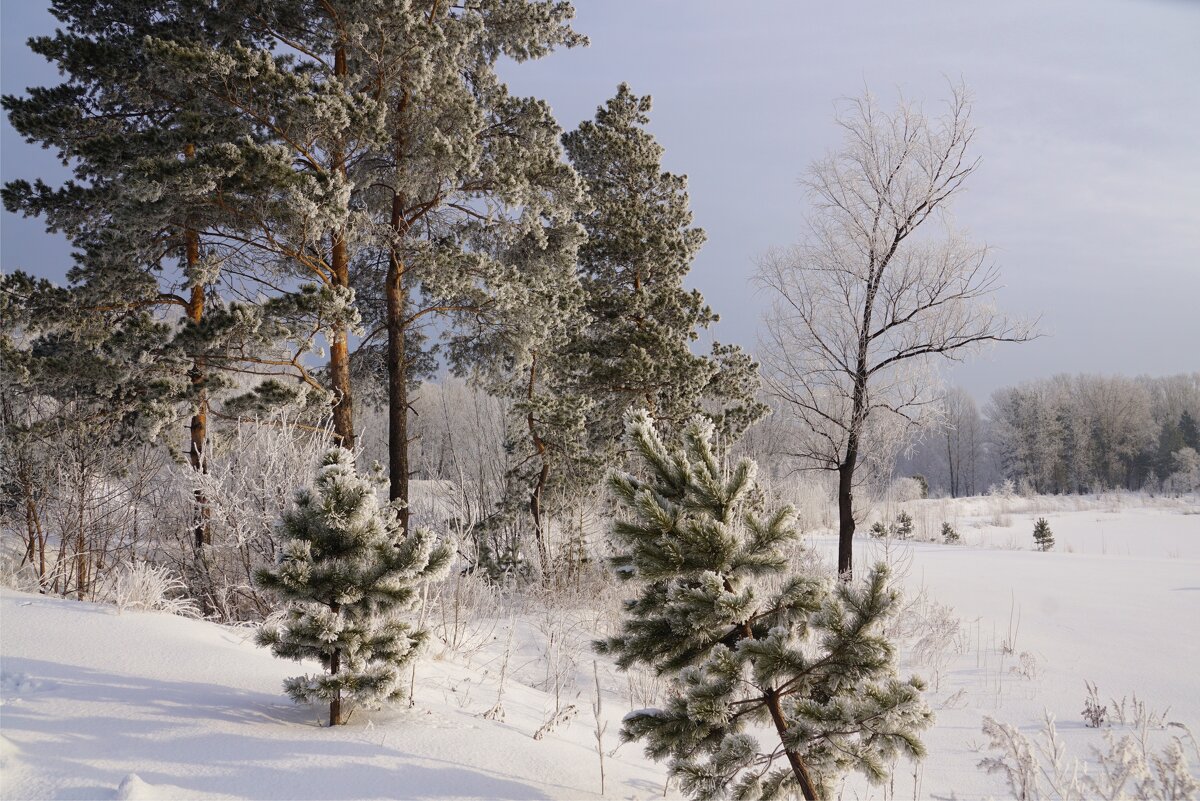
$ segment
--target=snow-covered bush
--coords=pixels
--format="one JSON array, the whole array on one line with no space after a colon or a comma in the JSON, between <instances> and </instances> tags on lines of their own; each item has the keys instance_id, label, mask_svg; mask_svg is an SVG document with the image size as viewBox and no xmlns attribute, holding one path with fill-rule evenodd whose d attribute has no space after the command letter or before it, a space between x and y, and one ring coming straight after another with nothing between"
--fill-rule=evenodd
<instances>
[{"instance_id":1,"label":"snow-covered bush","mask_svg":"<svg viewBox=\"0 0 1200 801\"><path fill-rule=\"evenodd\" d=\"M1195 449L1187 446L1175 452L1172 456L1174 471L1164 482L1164 486L1171 491L1178 493L1184 493L1200 490L1200 456Z\"/></svg>"},{"instance_id":2,"label":"snow-covered bush","mask_svg":"<svg viewBox=\"0 0 1200 801\"><path fill-rule=\"evenodd\" d=\"M1118 738L1110 729L1104 732L1104 748L1092 747L1090 765L1069 754L1065 744L1059 737L1053 716L1047 712L1039 738L1031 739L1012 726L985 716L982 729L991 750L1000 752L980 761L979 766L988 773L1002 775L1012 797L1018 801L1086 801L1093 799L1144 801L1178 801L1196 798L1200 791L1200 780L1191 772L1184 736L1190 741L1192 759L1200 759L1200 751L1187 728L1173 723L1185 736L1173 735L1157 749L1145 737L1128 734Z\"/></svg>"},{"instance_id":3,"label":"snow-covered bush","mask_svg":"<svg viewBox=\"0 0 1200 801\"><path fill-rule=\"evenodd\" d=\"M222 621L261 621L273 611L272 602L254 583L255 572L273 563L278 550L277 523L288 508L296 489L312 486L312 467L330 447L331 433L326 428L303 425L288 415L277 415L266 420L244 422L213 433L203 473L185 464L171 464L163 507L156 511L156 524L172 538L164 540L153 553L154 561L168 564L187 586L188 594L199 601L208 615ZM211 541L198 551L194 543L195 497L203 497Z\"/></svg>"},{"instance_id":4,"label":"snow-covered bush","mask_svg":"<svg viewBox=\"0 0 1200 801\"><path fill-rule=\"evenodd\" d=\"M191 617L199 616L199 611L194 601L186 596L186 585L167 567L154 565L146 561L132 560L121 565L119 569L109 572L100 586L99 600L113 604L121 611L132 610L159 611Z\"/></svg>"},{"instance_id":5,"label":"snow-covered bush","mask_svg":"<svg viewBox=\"0 0 1200 801\"><path fill-rule=\"evenodd\" d=\"M902 477L894 480L889 487L888 495L893 503L905 503L926 498L928 493L928 485L924 477Z\"/></svg>"},{"instance_id":6,"label":"snow-covered bush","mask_svg":"<svg viewBox=\"0 0 1200 801\"><path fill-rule=\"evenodd\" d=\"M1012 479L1006 478L998 484L991 485L986 493L990 496L1007 500L1011 500L1016 497L1017 491L1016 485Z\"/></svg>"}]
</instances>

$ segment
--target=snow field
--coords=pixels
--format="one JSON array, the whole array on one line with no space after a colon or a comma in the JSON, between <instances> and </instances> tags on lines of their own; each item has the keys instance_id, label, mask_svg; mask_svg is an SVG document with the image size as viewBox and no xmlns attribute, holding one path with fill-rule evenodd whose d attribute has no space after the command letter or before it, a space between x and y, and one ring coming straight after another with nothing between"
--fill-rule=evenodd
<instances>
[{"instance_id":1,"label":"snow field","mask_svg":"<svg viewBox=\"0 0 1200 801\"><path fill-rule=\"evenodd\" d=\"M381 712L356 712L346 727L324 728L322 710L295 706L281 693L281 680L314 667L278 660L252 643L251 631L156 613L136 612L3 590L0 596L0 797L5 799L180 798L466 798L571 799L601 796L593 711L593 660L601 682L607 798L662 798L666 767L645 760L637 743L619 744L619 721L630 709L657 705L666 689L663 680L642 673L624 674L587 646L616 623L620 589L603 583L567 595L509 597L469 579L447 584L425 622L436 636L415 670L415 705ZM1133 728L1117 720L1117 703L1134 695L1151 709L1200 733L1200 644L1200 517L1195 506L1055 509L1058 499L999 511L1011 525L993 525L995 498L907 503L921 533L921 505L931 505L930 527L943 512L955 514L964 545L858 539L857 565L889 560L904 584L909 607L895 624L904 670L925 675L937 723L924 737L930 755L921 765L897 764L891 784L876 788L853 776L842 787L841 798L1003 798L1008 792L1001 780L976 768L988 751L979 726L987 715L1034 735L1048 710L1073 756L1085 758L1102 733L1083 724L1084 680L1095 682L1116 734ZM1059 544L1047 554L1032 551L1032 519L1047 516ZM817 532L805 538L819 556L829 561L836 546L832 535Z\"/></svg>"}]
</instances>

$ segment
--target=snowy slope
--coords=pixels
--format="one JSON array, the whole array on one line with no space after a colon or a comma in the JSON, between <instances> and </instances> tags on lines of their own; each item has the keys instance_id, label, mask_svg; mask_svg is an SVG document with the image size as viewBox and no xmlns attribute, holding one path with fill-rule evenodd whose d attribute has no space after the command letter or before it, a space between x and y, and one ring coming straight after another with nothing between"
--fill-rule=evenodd
<instances>
[{"instance_id":1,"label":"snowy slope","mask_svg":"<svg viewBox=\"0 0 1200 801\"><path fill-rule=\"evenodd\" d=\"M102 606L3 591L0 597L3 630L0 793L5 798L113 798L128 773L138 776L125 789L128 797L159 798L231 797L273 799L330 798L588 798L599 794L598 766L588 719L536 742L530 736L543 723L544 695L530 688L509 685L505 723L479 717L495 697L462 707L433 688L464 681L472 671L454 664L425 660L418 669L416 708L353 717L349 726L333 729L318 727L314 710L294 706L280 691L281 678L297 673L297 664L279 661L247 639L249 632L155 613L117 613ZM627 745L607 765L610 796L660 795L665 772ZM611 702L608 749L614 748L621 709Z\"/></svg>"},{"instance_id":2,"label":"snowy slope","mask_svg":"<svg viewBox=\"0 0 1200 801\"><path fill-rule=\"evenodd\" d=\"M332 730L318 725L319 710L294 706L281 692L280 680L301 670L252 645L249 631L155 613L141 613L0 590L0 798L465 798L570 799L600 796L591 707L592 657L582 646L604 622L603 613L534 606L464 605L494 616L463 629L466 647L435 647L417 668L415 707L353 716L350 725ZM1058 719L1061 736L1073 755L1086 757L1101 735L1081 722L1085 679L1097 683L1102 702L1133 696L1200 733L1200 644L1200 516L1180 510L1061 510L1047 515L1061 543L1076 544L1075 552L1015 550L996 538L1019 537L1025 549L1028 510L1013 511L1010 525L990 527L964 509L959 519L966 545L862 541L857 561L892 560L910 597L919 598L905 619L904 667L928 677L937 723L925 738L931 756L920 766L897 764L891 785L873 788L853 777L842 787L842 798L1006 798L1004 784L976 768L987 752L979 725L986 714L1034 734L1046 710ZM618 747L619 720L636 702L633 682L599 659L606 722L606 798L662 798L665 767L644 760L636 743ZM913 649L938 613L935 602L959 627L939 659L919 658ZM555 709L555 684L561 706L574 705L579 714L538 741L533 736ZM511 652L501 721L481 716L495 702L505 651ZM834 539L819 534L808 538L815 550L831 556Z\"/></svg>"}]
</instances>

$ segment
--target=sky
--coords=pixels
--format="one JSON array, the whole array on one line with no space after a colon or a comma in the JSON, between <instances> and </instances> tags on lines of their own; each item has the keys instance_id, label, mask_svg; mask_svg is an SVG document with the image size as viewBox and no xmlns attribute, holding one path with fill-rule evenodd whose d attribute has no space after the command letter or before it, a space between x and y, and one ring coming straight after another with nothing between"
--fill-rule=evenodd
<instances>
[{"instance_id":1,"label":"sky","mask_svg":"<svg viewBox=\"0 0 1200 801\"><path fill-rule=\"evenodd\" d=\"M690 278L722 318L711 336L755 349L767 298L752 282L756 259L769 248L793 244L803 237L809 206L798 179L814 160L839 146L835 104L868 90L889 106L901 95L935 114L949 94L949 82L963 81L973 93L979 167L953 208L955 224L993 248L1003 287L995 299L1011 315L1041 319L1041 339L1021 345L1001 345L946 373L982 401L997 387L1064 372L1162 375L1200 369L1200 2L1175 0L1021 0L984 4L920 0L818 4L768 0L734 4L692 0L577 0L576 27L592 44L502 69L514 92L548 99L565 130L590 117L623 80L654 99L651 130L665 148L665 168L688 175L695 220L709 238ZM55 23L39 2L0 2L0 82L6 94L57 81L56 72L22 44L30 35L52 31ZM41 223L4 212L0 221L0 269L23 269L61 281L69 264L69 247L43 232ZM4 179L65 176L51 153L22 142L5 120L0 131L0 172Z\"/></svg>"}]
</instances>

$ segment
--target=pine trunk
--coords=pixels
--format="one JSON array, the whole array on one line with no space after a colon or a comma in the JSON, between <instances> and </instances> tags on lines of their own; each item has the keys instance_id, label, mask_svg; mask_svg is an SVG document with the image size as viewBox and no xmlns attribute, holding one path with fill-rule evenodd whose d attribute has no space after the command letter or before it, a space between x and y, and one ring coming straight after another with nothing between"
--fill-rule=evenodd
<instances>
[{"instance_id":1,"label":"pine trunk","mask_svg":"<svg viewBox=\"0 0 1200 801\"><path fill-rule=\"evenodd\" d=\"M344 721L343 717L341 692L339 688L330 700L329 715L329 727L343 725ZM330 663L330 670L331 676L337 676L340 670L340 649L336 648L331 652ZM337 613L337 608L335 604L333 612Z\"/></svg>"},{"instance_id":2,"label":"pine trunk","mask_svg":"<svg viewBox=\"0 0 1200 801\"><path fill-rule=\"evenodd\" d=\"M797 782L806 801L817 801L820 797L816 786L799 754L784 745L784 751ZM770 690L763 696L777 732L782 742L788 732L786 721L783 715L778 694L775 690Z\"/></svg>"},{"instance_id":3,"label":"pine trunk","mask_svg":"<svg viewBox=\"0 0 1200 801\"><path fill-rule=\"evenodd\" d=\"M330 349L330 380L335 399L332 409L335 444L347 449L353 449L355 442L352 393L350 374L348 332L344 324L340 324L334 334ZM349 266L348 253L343 232L339 230L333 233L332 250L332 269L334 285L349 288Z\"/></svg>"},{"instance_id":4,"label":"pine trunk","mask_svg":"<svg viewBox=\"0 0 1200 801\"><path fill-rule=\"evenodd\" d=\"M538 432L534 415L531 410L527 417L527 423L535 451L542 463L537 480L530 493L529 510L533 520L535 537L543 583L549 585L551 574L547 539L545 534L542 511L542 499L550 474L550 467L547 458L547 446ZM537 354L534 352L530 370L530 377L527 394L528 400L532 402L536 385L537 367Z\"/></svg>"},{"instance_id":5,"label":"pine trunk","mask_svg":"<svg viewBox=\"0 0 1200 801\"><path fill-rule=\"evenodd\" d=\"M191 383L196 392L196 409L189 423L189 464L199 474L207 474L208 468L205 453L207 438L207 396L204 387L206 368L203 357L195 357L189 374ZM194 492L194 544L198 549L211 543L211 509L203 490L198 487ZM197 325L201 322L206 291L202 285L196 285L192 288L188 311L189 318ZM198 252L198 242L194 231L188 231L188 257L191 262L193 249Z\"/></svg>"},{"instance_id":6,"label":"pine trunk","mask_svg":"<svg viewBox=\"0 0 1200 801\"><path fill-rule=\"evenodd\" d=\"M195 392L196 410L189 423L189 463L196 472L202 474L207 472L205 449L207 441L207 398L204 386L206 378L206 365L203 356L196 356L188 376ZM205 285L195 280L200 257L199 233L191 227L184 230L186 267L188 280L194 281L186 310L189 319L195 326L202 322L206 296ZM211 543L211 510L202 489L197 488L194 493L194 544L198 548ZM188 143L184 149L185 159L195 158L195 145Z\"/></svg>"},{"instance_id":7,"label":"pine trunk","mask_svg":"<svg viewBox=\"0 0 1200 801\"><path fill-rule=\"evenodd\" d=\"M335 443L346 449L353 449L355 442L352 394L350 374L348 332L344 324L340 324L334 333L330 349L330 380L335 399L332 409ZM344 230L340 229L331 232L331 263L332 281L335 287L349 288L349 255ZM339 81L349 73L344 43L339 42L335 48L334 59L334 75ZM331 153L333 170L344 178L346 174L345 153L340 150L335 150Z\"/></svg>"},{"instance_id":8,"label":"pine trunk","mask_svg":"<svg viewBox=\"0 0 1200 801\"><path fill-rule=\"evenodd\" d=\"M385 290L388 344L388 408L389 498L402 503L398 518L404 530L409 531L410 470L407 425L409 399L408 395L407 332L407 289L405 285L405 265L394 247L390 256ZM398 195L393 200L391 224L397 238L404 235L403 198Z\"/></svg>"}]
</instances>

